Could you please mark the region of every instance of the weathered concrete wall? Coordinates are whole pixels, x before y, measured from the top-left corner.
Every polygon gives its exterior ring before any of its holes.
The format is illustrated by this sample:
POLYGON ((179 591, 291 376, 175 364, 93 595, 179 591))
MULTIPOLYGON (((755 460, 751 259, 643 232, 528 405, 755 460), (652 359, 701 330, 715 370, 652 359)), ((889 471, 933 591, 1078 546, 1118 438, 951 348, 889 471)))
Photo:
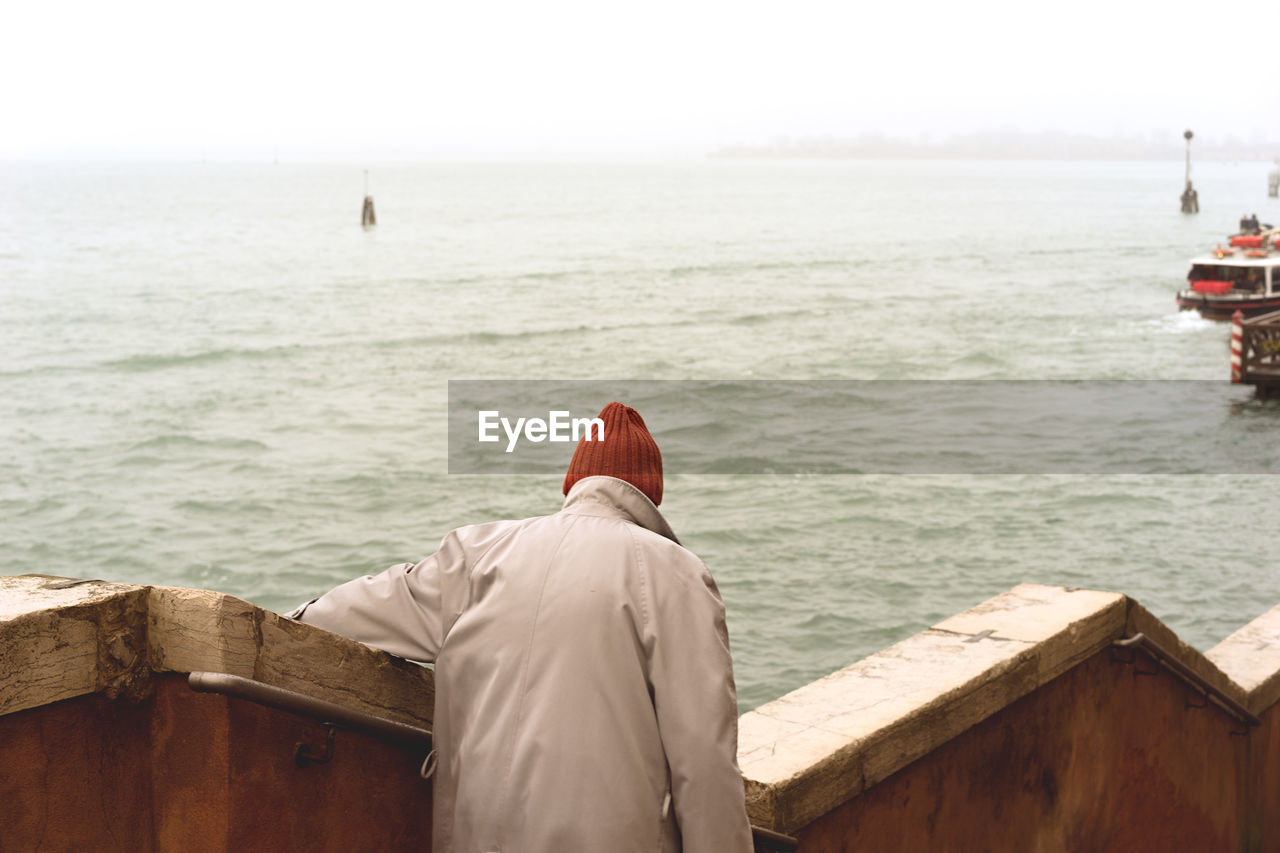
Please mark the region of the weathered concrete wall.
MULTIPOLYGON (((1141 606, 1121 594, 1025 584, 741 717, 739 750, 749 814, 757 825, 800 836, 804 853, 827 851, 1280 850, 1280 606, 1243 627, 1205 655, 1184 644, 1141 606), (1234 717, 1196 691, 1141 652, 1116 652, 1112 642, 1142 632, 1237 709, 1234 717)), ((112 851, 430 849, 430 786, 416 775, 421 756, 352 731, 339 733, 333 763, 298 769, 291 758, 297 741, 323 746, 324 727, 284 712, 189 690, 179 674, 202 669, 242 676, 428 728, 433 697, 431 672, 218 593, 97 583, 61 588, 53 578, 0 578, 0 796, 5 818, 0 850, 79 849, 112 851)))
POLYGON ((295 743, 305 742, 322 751, 327 730, 319 723, 236 699, 192 692, 180 675, 158 676, 148 697, 136 702, 91 694, 0 718, 0 797, 5 816, 1 849, 146 853, 150 851, 304 850, 343 853, 354 850, 421 851, 431 849, 430 784, 417 775, 422 756, 357 732, 339 731, 330 763, 298 768, 293 761, 295 743))
POLYGON ((58 589, 58 579, 0 577, 0 850, 137 851, 374 850, 430 850, 431 785, 418 776, 422 753, 352 731, 337 732, 332 762, 300 768, 294 763, 295 745, 302 741, 323 752, 327 732, 323 724, 238 699, 190 691, 184 674, 191 671, 215 671, 244 676, 414 725, 429 725, 433 696, 431 672, 353 642, 252 607, 243 601, 211 592, 96 583, 58 589))
POLYGON ((804 851, 992 850, 997 851, 1280 850, 1280 607, 1250 623, 1206 656, 1187 646, 1135 602, 1114 594, 1024 585, 742 717, 741 759, 748 786, 748 810, 757 822, 799 836, 804 851), (1229 700, 1261 718, 1262 726, 1250 727, 1205 699, 1202 694, 1140 652, 1113 649, 1112 642, 1142 632, 1229 700))
POLYGON ((1245 781, 1251 794, 1243 819, 1242 835, 1246 841, 1248 850, 1280 851, 1280 605, 1241 628, 1205 655, 1245 691, 1248 705, 1262 720, 1263 726, 1251 730, 1245 781))
POLYGON ((151 830, 151 777, 149 741, 149 713, 137 705, 108 699, 100 694, 90 694, 0 718, 0 812, 3 816, 0 845, 3 851, 74 850, 138 851, 148 853, 154 849, 151 830))
POLYGON ((804 851, 995 850, 1022 851, 1232 851, 1241 849, 1248 833, 1240 812, 1247 791, 1246 762, 1253 736, 1235 736, 1232 719, 1212 708, 1187 708, 1188 688, 1166 674, 1140 675, 1154 667, 1140 659, 1137 667, 1114 663, 1104 650, 798 831, 804 851))
POLYGON ((1254 730, 1250 736, 1254 741, 1249 752, 1246 781, 1252 793, 1241 834, 1248 842, 1248 850, 1280 851, 1280 706, 1274 706, 1261 715, 1265 726, 1260 730, 1254 730))

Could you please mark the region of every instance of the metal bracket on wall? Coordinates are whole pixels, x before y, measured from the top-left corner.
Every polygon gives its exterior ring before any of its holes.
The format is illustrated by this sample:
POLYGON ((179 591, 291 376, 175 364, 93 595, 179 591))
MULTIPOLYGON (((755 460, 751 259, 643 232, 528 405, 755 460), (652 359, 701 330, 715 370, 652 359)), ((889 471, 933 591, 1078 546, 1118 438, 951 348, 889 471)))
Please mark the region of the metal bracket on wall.
POLYGON ((326 723, 327 732, 324 751, 322 754, 317 754, 307 743, 299 742, 295 745, 294 758, 295 764, 302 769, 311 764, 327 764, 334 756, 334 746, 337 727, 330 723, 326 723))
POLYGON ((1149 676, 1158 674, 1159 669, 1146 670, 1137 664, 1137 659, 1136 652, 1131 649, 1124 649, 1128 652, 1127 656, 1117 651, 1117 644, 1115 642, 1110 649, 1110 657, 1113 662, 1121 663, 1127 665, 1133 666, 1136 675, 1149 676))

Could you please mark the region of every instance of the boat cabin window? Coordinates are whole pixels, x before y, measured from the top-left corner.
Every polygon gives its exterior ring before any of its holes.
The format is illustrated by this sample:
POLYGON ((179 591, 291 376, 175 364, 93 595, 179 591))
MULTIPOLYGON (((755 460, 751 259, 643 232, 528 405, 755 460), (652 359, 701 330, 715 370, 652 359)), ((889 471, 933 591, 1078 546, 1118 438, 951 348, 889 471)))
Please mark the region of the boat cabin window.
POLYGON ((1264 269, 1260 267, 1249 267, 1197 264, 1192 267, 1187 279, 1192 283, 1200 281, 1221 281, 1231 283, 1233 290, 1247 292, 1264 292, 1267 286, 1267 282, 1264 269))

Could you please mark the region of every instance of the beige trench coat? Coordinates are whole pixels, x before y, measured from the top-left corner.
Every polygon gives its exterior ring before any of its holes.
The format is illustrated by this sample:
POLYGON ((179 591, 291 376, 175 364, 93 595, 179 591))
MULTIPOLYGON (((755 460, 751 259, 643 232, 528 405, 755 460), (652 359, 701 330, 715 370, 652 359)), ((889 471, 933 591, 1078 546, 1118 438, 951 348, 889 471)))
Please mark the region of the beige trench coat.
POLYGON ((435 853, 598 853, 680 851, 687 853, 749 853, 752 845, 737 757, 737 708, 723 604, 707 567, 681 545, 653 502, 626 481, 594 475, 575 483, 559 514, 470 526, 448 533, 436 554, 415 565, 403 564, 340 586, 294 613, 302 620, 410 659, 436 663, 434 842, 435 853))

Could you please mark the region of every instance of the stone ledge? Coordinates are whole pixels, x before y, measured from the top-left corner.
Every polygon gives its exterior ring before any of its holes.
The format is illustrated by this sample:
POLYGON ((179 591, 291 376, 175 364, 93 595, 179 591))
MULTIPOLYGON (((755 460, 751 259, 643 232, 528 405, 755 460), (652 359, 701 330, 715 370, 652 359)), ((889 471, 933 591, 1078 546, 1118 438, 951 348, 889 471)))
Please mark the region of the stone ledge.
POLYGON ((1243 703, 1253 714, 1259 715, 1280 700, 1280 606, 1279 604, 1230 635, 1204 656, 1246 694, 1243 703))
POLYGON ((785 832, 794 832, 1123 637, 1143 632, 1204 680, 1258 715, 1280 700, 1280 605, 1265 613, 1204 654, 1185 643, 1140 604, 1117 593, 1023 584, 891 647, 743 715, 740 721, 739 760, 746 782, 748 810, 753 822, 785 832))
POLYGON ((433 675, 429 670, 348 639, 271 613, 234 597, 215 592, 92 581, 60 589, 54 587, 65 579, 43 576, 0 577, 0 716, 89 693, 141 695, 152 672, 214 671, 247 677, 410 724, 430 727, 434 698, 433 675))
POLYGON ((739 760, 747 784, 748 813, 754 822, 784 832, 795 831, 1094 654, 1125 631, 1129 600, 1122 594, 1024 584, 902 642, 746 714, 740 719, 739 760))

